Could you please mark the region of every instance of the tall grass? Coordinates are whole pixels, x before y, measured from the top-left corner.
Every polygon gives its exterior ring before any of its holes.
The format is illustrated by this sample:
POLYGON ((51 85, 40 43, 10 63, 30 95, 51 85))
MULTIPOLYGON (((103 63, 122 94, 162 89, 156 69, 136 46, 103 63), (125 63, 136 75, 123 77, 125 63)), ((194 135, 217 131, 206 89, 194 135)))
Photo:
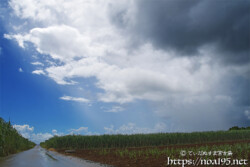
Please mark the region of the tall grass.
POLYGON ((250 130, 241 130, 239 131, 236 130, 232 131, 201 132, 185 133, 168 133, 146 134, 120 135, 111 135, 89 136, 74 135, 60 136, 55 136, 44 142, 39 144, 43 147, 47 148, 66 149, 77 149, 100 148, 121 148, 132 147, 155 146, 168 145, 185 144, 202 143, 209 142, 213 142, 235 140, 239 140, 250 139, 250 130))
POLYGON ((5 122, 1 117, 0 119, 0 156, 6 156, 10 154, 16 153, 21 151, 29 149, 35 146, 35 143, 32 142, 27 139, 22 137, 11 125, 10 122, 5 122))

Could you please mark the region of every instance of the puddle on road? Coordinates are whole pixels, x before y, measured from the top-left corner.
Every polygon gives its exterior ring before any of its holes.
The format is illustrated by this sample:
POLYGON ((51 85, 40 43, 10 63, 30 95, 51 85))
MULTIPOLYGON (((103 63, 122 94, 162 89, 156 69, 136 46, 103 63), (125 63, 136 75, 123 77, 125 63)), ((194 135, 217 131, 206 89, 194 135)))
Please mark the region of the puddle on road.
POLYGON ((46 155, 53 160, 57 161, 58 160, 46 152, 46 155))

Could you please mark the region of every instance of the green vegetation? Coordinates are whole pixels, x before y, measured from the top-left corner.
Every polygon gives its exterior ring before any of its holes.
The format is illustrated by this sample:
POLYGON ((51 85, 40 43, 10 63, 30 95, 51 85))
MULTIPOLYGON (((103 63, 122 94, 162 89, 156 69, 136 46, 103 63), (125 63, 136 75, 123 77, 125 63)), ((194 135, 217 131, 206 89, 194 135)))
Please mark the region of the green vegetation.
POLYGON ((132 149, 128 150, 127 148, 119 149, 111 150, 113 149, 103 149, 99 150, 99 155, 106 156, 108 156, 114 154, 118 158, 126 158, 133 159, 144 158, 146 157, 156 159, 161 158, 161 156, 166 156, 166 155, 171 158, 194 158, 198 157, 209 158, 213 158, 217 156, 222 157, 226 157, 243 158, 248 159, 250 147, 250 143, 238 143, 236 144, 232 144, 218 145, 202 146, 198 147, 178 148, 175 147, 171 148, 159 148, 157 147, 141 149, 132 149), (185 155, 181 154, 181 152, 185 152, 185 155), (231 155, 229 154, 231 151, 231 155))
POLYGON ((228 130, 250 130, 250 127, 243 127, 233 126, 235 127, 232 127, 228 130))
MULTIPOLYGON (((177 159, 191 159, 194 163, 197 160, 203 159, 209 160, 218 158, 241 159, 249 159, 250 153, 249 154, 250 144, 250 130, 231 130, 229 131, 203 132, 183 133, 168 133, 146 134, 120 135, 83 136, 79 135, 55 136, 39 144, 43 147, 48 148, 54 148, 61 153, 65 153, 65 150, 69 150, 76 149, 75 153, 71 153, 71 155, 98 162, 114 166, 153 166, 168 166, 168 158, 177 159)), ((207 165, 211 167, 215 165, 207 165)))
POLYGON ((27 139, 23 138, 11 125, 10 122, 5 122, 1 117, 0 119, 0 156, 6 156, 10 154, 16 153, 21 151, 29 149, 35 146, 35 143, 32 142, 27 139))
POLYGON ((241 140, 250 139, 250 130, 235 130, 233 131, 200 132, 186 133, 168 133, 146 134, 120 135, 111 135, 89 136, 74 135, 60 136, 56 136, 40 144, 41 146, 46 148, 65 149, 78 149, 101 148, 122 148, 133 147, 156 146, 163 146, 182 144, 206 143, 211 142, 227 141, 236 140, 241 140))

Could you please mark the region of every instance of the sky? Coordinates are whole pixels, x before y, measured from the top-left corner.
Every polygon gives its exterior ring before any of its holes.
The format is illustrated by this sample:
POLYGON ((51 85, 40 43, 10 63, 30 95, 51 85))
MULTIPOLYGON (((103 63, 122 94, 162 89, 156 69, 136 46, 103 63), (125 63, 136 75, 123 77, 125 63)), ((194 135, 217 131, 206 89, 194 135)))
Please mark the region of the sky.
POLYGON ((169 132, 184 132, 226 130, 233 126, 250 126, 250 56, 249 52, 250 44, 250 1, 246 0, 186 0, 137 0, 70 0, 0 0, 0 114, 6 121, 10 120, 15 128, 25 137, 37 143, 56 135, 78 134, 85 135, 120 134, 169 132))

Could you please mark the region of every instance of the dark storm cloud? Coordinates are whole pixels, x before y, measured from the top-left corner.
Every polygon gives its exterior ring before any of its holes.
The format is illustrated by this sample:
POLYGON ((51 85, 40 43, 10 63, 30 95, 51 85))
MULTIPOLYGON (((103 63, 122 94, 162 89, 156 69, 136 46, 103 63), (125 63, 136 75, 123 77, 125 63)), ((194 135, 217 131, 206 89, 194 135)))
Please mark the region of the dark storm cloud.
POLYGON ((156 47, 163 49, 173 49, 181 54, 179 55, 188 55, 188 56, 196 54, 200 47, 209 44, 214 45, 223 57, 223 61, 234 63, 241 63, 249 61, 250 33, 250 1, 246 0, 202 0, 204 1, 196 0, 141 0, 137 2, 136 24, 132 27, 126 24, 124 17, 127 10, 119 11, 112 16, 112 22, 124 29, 127 25, 127 29, 134 34, 133 35, 142 39, 151 41, 154 45, 156 47))

